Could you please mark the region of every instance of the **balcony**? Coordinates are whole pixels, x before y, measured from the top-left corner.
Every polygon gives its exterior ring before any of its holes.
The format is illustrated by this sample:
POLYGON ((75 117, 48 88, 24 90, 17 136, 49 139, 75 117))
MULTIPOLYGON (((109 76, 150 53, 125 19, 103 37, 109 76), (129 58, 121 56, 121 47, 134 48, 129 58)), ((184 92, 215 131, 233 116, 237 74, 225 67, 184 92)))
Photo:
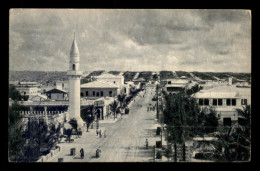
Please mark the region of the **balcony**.
POLYGON ((83 71, 77 71, 69 70, 68 72, 67 70, 67 75, 69 75, 82 76, 83 75, 83 71))

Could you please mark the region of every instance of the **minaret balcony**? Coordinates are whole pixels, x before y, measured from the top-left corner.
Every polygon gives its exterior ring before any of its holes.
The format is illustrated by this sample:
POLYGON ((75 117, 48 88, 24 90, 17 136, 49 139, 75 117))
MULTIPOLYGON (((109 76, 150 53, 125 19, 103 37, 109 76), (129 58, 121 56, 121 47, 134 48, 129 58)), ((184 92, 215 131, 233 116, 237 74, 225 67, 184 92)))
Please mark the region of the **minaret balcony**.
POLYGON ((68 72, 67 70, 67 75, 75 75, 76 77, 76 75, 80 76, 83 75, 83 71, 77 70, 78 71, 70 70, 68 72))

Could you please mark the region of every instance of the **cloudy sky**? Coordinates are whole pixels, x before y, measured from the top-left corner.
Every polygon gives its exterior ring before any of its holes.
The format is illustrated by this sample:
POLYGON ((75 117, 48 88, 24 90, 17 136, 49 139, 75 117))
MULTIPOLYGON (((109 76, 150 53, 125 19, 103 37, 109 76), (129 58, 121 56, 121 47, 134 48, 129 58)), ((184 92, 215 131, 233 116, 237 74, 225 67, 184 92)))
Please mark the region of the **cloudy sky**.
POLYGON ((180 10, 150 9, 128 10, 112 9, 108 10, 100 9, 14 9, 10 11, 9 44, 9 62, 10 70, 58 71, 64 71, 68 70, 69 58, 69 54, 75 31, 81 59, 81 69, 85 71, 102 70, 140 71, 149 70, 156 71, 165 70, 176 71, 180 70, 185 71, 233 72, 251 72, 251 15, 249 11, 241 10, 180 10))

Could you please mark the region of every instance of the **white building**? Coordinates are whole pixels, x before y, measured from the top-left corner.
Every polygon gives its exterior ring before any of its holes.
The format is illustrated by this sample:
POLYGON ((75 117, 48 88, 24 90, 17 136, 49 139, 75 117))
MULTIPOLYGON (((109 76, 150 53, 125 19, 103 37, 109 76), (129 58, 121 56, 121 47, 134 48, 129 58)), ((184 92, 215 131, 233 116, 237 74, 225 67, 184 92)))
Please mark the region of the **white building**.
POLYGON ((115 84, 110 82, 104 81, 92 81, 94 82, 84 83, 86 84, 81 84, 81 98, 85 98, 90 100, 94 100, 99 98, 102 97, 115 97, 118 95, 118 91, 119 87, 115 84))
POLYGON ((15 86, 18 91, 19 91, 21 95, 28 95, 30 99, 31 96, 40 95, 41 93, 40 89, 36 86, 38 86, 36 82, 20 82, 15 86))
POLYGON ((203 108, 207 108, 211 107, 215 108, 216 112, 220 116, 221 120, 219 120, 225 122, 225 120, 237 121, 238 117, 236 109, 243 109, 243 106, 247 105, 251 105, 251 88, 238 88, 234 85, 231 86, 219 86, 209 89, 205 90, 201 90, 201 91, 194 94, 194 96, 198 101, 199 105, 203 108))
POLYGON ((167 79, 166 82, 165 88, 167 92, 178 92, 178 91, 187 89, 188 85, 192 82, 191 81, 187 79, 167 79))
POLYGON ((56 80, 56 88, 62 90, 67 91, 68 93, 69 89, 69 81, 68 80, 64 81, 62 81, 58 80, 57 82, 56 80))
POLYGON ((117 93, 119 94, 122 90, 124 86, 124 76, 119 75, 115 75, 107 73, 103 73, 102 75, 94 77, 98 80, 97 81, 107 82, 115 85, 119 88, 118 89, 117 93))

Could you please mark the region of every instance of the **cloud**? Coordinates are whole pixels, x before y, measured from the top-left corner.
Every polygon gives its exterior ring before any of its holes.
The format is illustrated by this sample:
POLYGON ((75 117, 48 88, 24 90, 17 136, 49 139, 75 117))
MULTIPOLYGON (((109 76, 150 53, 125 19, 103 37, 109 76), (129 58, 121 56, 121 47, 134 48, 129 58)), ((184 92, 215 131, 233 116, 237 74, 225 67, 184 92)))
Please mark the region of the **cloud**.
POLYGON ((10 31, 9 38, 10 70, 56 70, 65 71, 68 69, 69 53, 75 31, 81 58, 81 66, 83 70, 154 70, 191 70, 204 71, 208 70, 219 71, 251 72, 251 21, 250 12, 241 10, 151 10, 124 10, 74 9, 13 9, 10 15, 10 31))

